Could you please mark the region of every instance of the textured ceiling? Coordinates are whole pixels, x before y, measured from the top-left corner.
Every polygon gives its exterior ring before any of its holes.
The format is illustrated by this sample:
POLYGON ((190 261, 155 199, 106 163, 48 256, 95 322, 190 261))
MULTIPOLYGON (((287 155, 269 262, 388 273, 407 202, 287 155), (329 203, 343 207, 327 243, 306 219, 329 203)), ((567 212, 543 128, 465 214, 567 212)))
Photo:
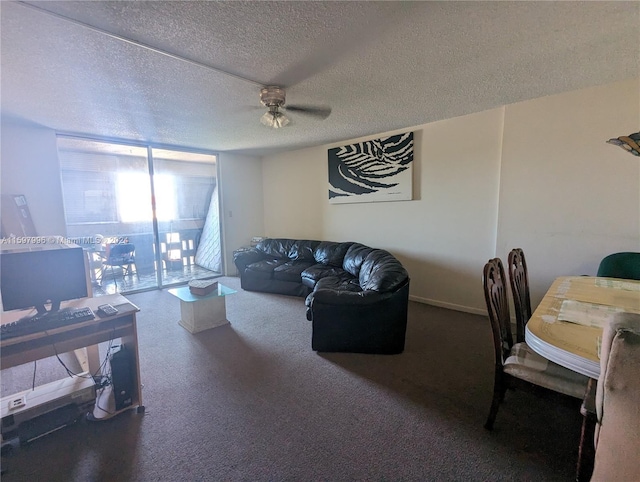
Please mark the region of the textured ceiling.
POLYGON ((532 98, 640 76, 640 2, 339 2, 79 1, 19 2, 1 1, 0 6, 1 115, 43 125, 61 131, 206 149, 262 154, 334 142, 418 125, 532 98), (275 131, 260 125, 259 86, 271 84, 286 86, 288 104, 331 105, 332 116, 323 120, 291 112, 289 126, 275 131))

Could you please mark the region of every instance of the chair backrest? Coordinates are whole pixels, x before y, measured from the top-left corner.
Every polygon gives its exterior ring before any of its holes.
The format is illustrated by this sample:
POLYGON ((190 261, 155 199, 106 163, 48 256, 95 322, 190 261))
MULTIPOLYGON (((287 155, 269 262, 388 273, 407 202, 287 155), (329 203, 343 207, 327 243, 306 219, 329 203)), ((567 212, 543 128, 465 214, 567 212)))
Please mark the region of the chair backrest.
POLYGON ((513 339, 511 329, 511 324, 508 298, 505 275, 503 265, 499 258, 493 258, 486 263, 483 273, 483 282, 485 298, 489 317, 491 323, 494 342, 496 368, 501 368, 513 345, 513 339))
POLYGON ((597 276, 618 278, 640 280, 640 252, 621 252, 611 254, 602 259, 597 272, 597 276))
POLYGON ((117 265, 123 263, 128 264, 134 261, 132 261, 135 250, 135 246, 130 243, 122 243, 118 244, 110 244, 108 247, 108 255, 107 264, 113 264, 117 265))
POLYGON ((525 341, 525 326, 532 314, 527 266, 524 254, 522 248, 513 248, 508 256, 508 266, 510 285, 513 297, 516 320, 516 341, 519 343, 525 341))
POLYGON ((637 403, 640 398, 640 324, 640 314, 630 313, 616 313, 609 321, 603 330, 601 355, 600 360, 601 367, 600 376, 597 382, 596 403, 597 420, 595 439, 595 461, 592 481, 633 480, 640 480, 640 410, 637 403))

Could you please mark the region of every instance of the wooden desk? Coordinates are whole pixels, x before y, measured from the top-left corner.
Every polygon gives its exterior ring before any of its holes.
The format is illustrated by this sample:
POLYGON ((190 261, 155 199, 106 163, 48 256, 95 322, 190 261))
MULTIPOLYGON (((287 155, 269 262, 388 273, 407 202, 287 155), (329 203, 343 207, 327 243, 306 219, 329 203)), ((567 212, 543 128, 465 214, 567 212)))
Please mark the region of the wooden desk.
POLYGON ((602 324, 610 313, 617 311, 640 313, 640 281, 609 278, 581 276, 577 277, 560 277, 555 280, 526 325, 525 336, 526 343, 534 350, 546 358, 558 364, 594 379, 598 378, 600 373, 599 346, 602 334, 602 324), (563 315, 574 314, 581 323, 575 323, 561 320, 563 315))
MULTIPOLYGON (((62 327, 18 337, 0 340, 0 354, 1 370, 66 352, 75 351, 83 370, 95 376, 101 374, 101 365, 98 344, 119 338, 133 356, 133 384, 132 405, 124 410, 135 407, 143 410, 140 377, 136 317, 139 308, 120 295, 111 295, 97 298, 86 298, 63 303, 61 307, 90 307, 96 314, 99 305, 109 303, 118 309, 118 313, 109 317, 101 318, 96 316, 94 319, 62 327)), ((3 312, 1 323, 7 323, 25 316, 26 312, 3 312)), ((24 409, 32 408, 27 404, 24 409)))

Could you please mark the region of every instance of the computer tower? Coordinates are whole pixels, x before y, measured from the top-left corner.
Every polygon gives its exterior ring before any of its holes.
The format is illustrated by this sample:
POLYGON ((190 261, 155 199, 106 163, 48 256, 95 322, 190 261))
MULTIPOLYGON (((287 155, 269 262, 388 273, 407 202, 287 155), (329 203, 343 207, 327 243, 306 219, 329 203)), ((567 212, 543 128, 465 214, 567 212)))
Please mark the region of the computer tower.
POLYGON ((118 411, 131 406, 133 402, 132 398, 134 391, 133 359, 129 351, 124 344, 117 347, 113 348, 109 357, 111 369, 111 377, 115 402, 115 409, 118 411))

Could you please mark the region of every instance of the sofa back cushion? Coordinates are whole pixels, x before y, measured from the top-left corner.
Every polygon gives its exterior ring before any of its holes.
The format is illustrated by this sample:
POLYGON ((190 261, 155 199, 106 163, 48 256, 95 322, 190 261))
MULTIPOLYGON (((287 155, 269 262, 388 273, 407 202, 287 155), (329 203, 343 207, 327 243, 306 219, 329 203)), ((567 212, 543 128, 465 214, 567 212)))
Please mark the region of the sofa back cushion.
POLYGON ((324 241, 317 246, 314 252, 314 257, 317 263, 331 266, 342 267, 344 258, 347 251, 354 242, 342 242, 344 243, 324 241))
POLYGON ((360 269, 359 278, 360 285, 363 290, 373 290, 381 292, 395 291, 399 287, 408 279, 408 274, 406 270, 398 260, 387 251, 379 249, 373 249, 364 260, 360 269))
POLYGON ((278 258, 288 258, 292 247, 297 241, 292 239, 276 238, 264 238, 255 248, 263 252, 268 256, 275 259, 278 258))
POLYGON ((317 248, 321 241, 309 240, 298 240, 293 243, 290 249, 289 254, 289 258, 294 261, 315 261, 314 256, 315 249, 317 248))
POLYGON ((373 250, 373 248, 364 245, 360 243, 353 243, 346 252, 343 262, 343 269, 358 279, 362 264, 366 258, 373 250))
POLYGON ((269 257, 276 259, 279 258, 287 258, 293 261, 314 261, 314 253, 320 242, 315 240, 299 240, 283 238, 265 238, 255 247, 269 257))

